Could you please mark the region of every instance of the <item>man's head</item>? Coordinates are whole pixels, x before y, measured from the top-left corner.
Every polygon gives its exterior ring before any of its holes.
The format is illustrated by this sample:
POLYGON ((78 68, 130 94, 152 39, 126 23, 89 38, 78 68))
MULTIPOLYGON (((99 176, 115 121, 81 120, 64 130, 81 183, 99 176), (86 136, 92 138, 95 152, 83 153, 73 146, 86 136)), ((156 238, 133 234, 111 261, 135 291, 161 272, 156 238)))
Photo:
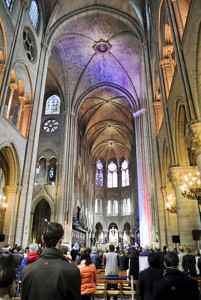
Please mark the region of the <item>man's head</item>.
POLYGON ((159 268, 161 265, 161 256, 156 252, 152 252, 154 253, 149 254, 148 258, 148 262, 151 267, 155 268, 159 268))
POLYGON ((109 245, 109 250, 110 252, 114 252, 114 245, 110 244, 112 245, 109 245))
POLYGON ((45 227, 42 238, 42 240, 47 248, 52 248, 56 247, 57 244, 61 244, 63 239, 64 231, 64 230, 61 224, 54 222, 49 222, 45 227))
POLYGON ((191 248, 189 247, 186 248, 186 253, 189 254, 191 253, 191 248))
POLYGON ((37 253, 39 249, 38 244, 37 243, 33 243, 29 245, 29 249, 30 253, 32 253, 36 252, 37 253))
POLYGON ((183 253, 184 251, 184 249, 181 245, 179 248, 179 251, 183 253))
POLYGON ((167 253, 166 253, 164 257, 164 263, 166 267, 177 267, 179 263, 179 258, 177 254, 177 253, 171 251, 167 253))

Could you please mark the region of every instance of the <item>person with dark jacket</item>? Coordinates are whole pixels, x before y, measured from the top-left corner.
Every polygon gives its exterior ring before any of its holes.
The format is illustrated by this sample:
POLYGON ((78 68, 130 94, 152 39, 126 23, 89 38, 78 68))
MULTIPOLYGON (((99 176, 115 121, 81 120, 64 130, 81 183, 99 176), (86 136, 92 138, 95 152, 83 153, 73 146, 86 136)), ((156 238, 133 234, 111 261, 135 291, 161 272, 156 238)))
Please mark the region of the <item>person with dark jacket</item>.
POLYGON ((120 261, 119 267, 119 271, 124 271, 128 269, 128 265, 129 259, 125 254, 125 252, 126 251, 122 250, 120 255, 119 258, 119 263, 120 261))
POLYGON ((191 248, 186 248, 186 252, 187 254, 183 256, 182 266, 183 266, 184 271, 186 274, 192 276, 190 277, 194 277, 197 276, 196 267, 196 261, 195 257, 191 252, 191 248))
POLYGON ((129 276, 133 275, 133 278, 134 280, 138 280, 139 276, 139 254, 137 250, 135 249, 131 249, 131 254, 129 262, 129 276))
POLYGON ((22 260, 20 268, 20 276, 21 278, 22 271, 24 267, 31 263, 35 262, 40 257, 38 253, 39 248, 37 243, 33 243, 29 245, 29 252, 26 257, 22 260))
POLYGON ((22 248, 21 246, 17 246, 16 249, 18 251, 13 254, 14 265, 15 271, 16 281, 18 284, 20 277, 20 269, 21 263, 24 258, 24 256, 21 252, 22 248))
POLYGON ((157 281, 154 285, 153 292, 153 300, 180 300, 178 299, 187 300, 198 300, 199 298, 198 282, 190 278, 184 273, 180 271, 178 267, 179 265, 179 260, 178 255, 174 252, 168 252, 164 257, 164 264, 166 268, 163 277, 157 281))
POLYGON ((23 270, 21 280, 22 280, 21 293, 21 300, 42 300, 46 299, 51 300, 80 300, 81 290, 81 279, 79 269, 74 265, 67 262, 67 261, 59 249, 61 245, 63 239, 64 231, 62 225, 58 223, 54 222, 49 222, 46 226, 43 233, 42 240, 45 244, 46 248, 42 253, 40 258, 35 262, 26 266, 23 270))
POLYGON ((149 267, 145 270, 141 271, 139 275, 139 291, 138 300, 151 300, 153 287, 153 282, 158 279, 161 278, 162 278, 164 269, 161 268, 161 255, 156 252, 152 252, 154 253, 149 254, 148 259, 149 267))
POLYGON ((100 269, 101 267, 101 259, 97 252, 96 248, 94 245, 92 248, 92 253, 90 253, 90 256, 91 262, 95 264, 96 268, 96 269, 100 269))

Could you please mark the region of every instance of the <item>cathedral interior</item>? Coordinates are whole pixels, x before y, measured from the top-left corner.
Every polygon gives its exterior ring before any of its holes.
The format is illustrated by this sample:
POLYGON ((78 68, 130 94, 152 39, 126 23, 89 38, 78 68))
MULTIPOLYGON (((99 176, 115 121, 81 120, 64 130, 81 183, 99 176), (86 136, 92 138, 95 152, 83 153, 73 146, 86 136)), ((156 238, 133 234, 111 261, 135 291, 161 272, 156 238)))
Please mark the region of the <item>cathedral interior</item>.
POLYGON ((115 245, 166 246, 171 249, 177 244, 196 248, 199 244, 201 229, 201 182, 200 178, 201 160, 201 0, 0 0, 0 240, 0 246, 6 243, 26 246, 32 242, 41 243, 41 235, 46 222, 54 221, 62 224, 64 228, 64 242, 69 248, 76 241, 83 246, 98 245, 102 247, 111 242, 115 245))

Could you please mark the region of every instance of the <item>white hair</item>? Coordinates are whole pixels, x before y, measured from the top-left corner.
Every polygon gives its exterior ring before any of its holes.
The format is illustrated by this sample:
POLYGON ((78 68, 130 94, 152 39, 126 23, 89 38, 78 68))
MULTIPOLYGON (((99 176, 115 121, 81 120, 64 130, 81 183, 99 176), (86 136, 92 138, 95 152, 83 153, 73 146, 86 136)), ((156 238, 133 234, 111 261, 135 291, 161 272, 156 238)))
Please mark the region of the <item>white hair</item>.
POLYGON ((39 248, 37 243, 33 243, 29 245, 29 250, 31 253, 34 252, 38 252, 39 248))

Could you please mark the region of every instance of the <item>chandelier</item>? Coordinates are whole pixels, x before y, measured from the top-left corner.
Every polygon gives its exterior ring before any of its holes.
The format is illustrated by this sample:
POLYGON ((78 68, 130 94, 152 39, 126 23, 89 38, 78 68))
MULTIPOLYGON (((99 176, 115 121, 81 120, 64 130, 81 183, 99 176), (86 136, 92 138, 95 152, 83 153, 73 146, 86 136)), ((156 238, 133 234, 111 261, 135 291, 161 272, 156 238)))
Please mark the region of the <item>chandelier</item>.
POLYGON ((190 173, 185 175, 184 178, 185 182, 181 187, 182 191, 182 195, 186 198, 192 200, 197 200, 200 216, 201 219, 201 185, 200 172, 193 172, 195 173, 190 173))
POLYGON ((0 195, 0 211, 5 211, 7 209, 8 205, 6 202, 6 196, 5 196, 1 194, 0 195))
POLYGON ((166 210, 171 213, 175 213, 177 212, 176 207, 176 202, 172 195, 168 195, 170 196, 167 196, 166 206, 166 210))

